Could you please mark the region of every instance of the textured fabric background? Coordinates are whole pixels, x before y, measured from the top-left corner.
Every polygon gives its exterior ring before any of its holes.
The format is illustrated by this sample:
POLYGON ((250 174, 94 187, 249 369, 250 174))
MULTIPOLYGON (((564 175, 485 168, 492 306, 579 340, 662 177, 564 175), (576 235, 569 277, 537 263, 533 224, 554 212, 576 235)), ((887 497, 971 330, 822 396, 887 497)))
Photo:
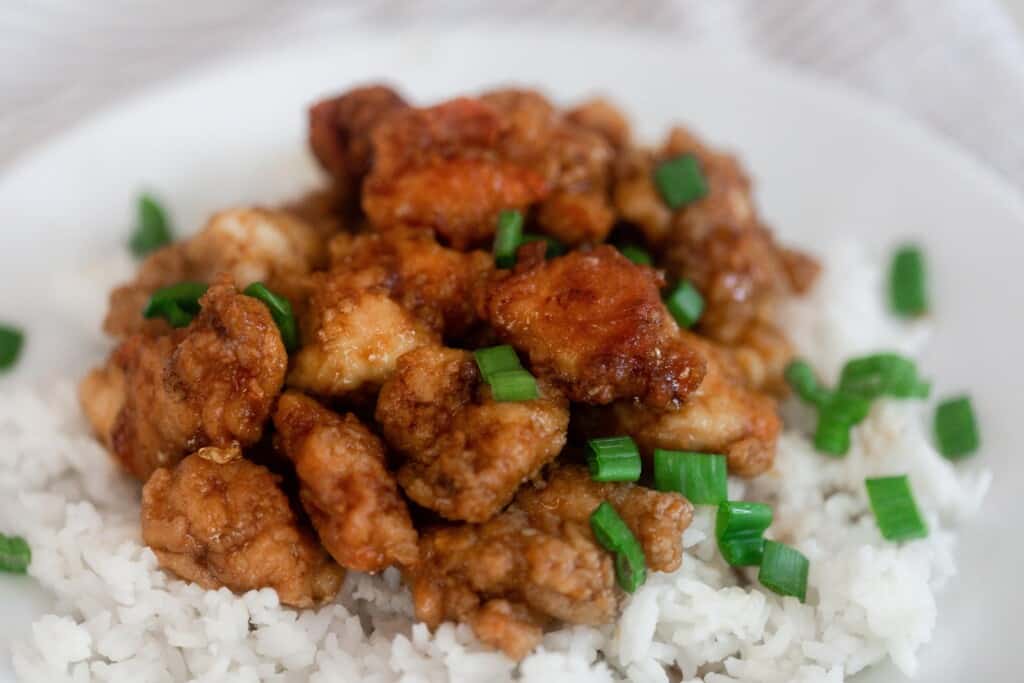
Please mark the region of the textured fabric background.
POLYGON ((953 138, 1024 188, 1024 137, 1018 131, 1024 119, 1024 43, 1011 17, 997 0, 506 0, 498 2, 383 0, 375 2, 252 0, 0 0, 0 170, 21 152, 48 135, 144 85, 219 57, 331 36, 332 30, 351 25, 384 28, 422 24, 440 27, 454 25, 566 25, 605 27, 721 43, 723 49, 749 51, 834 78, 895 104, 953 138))

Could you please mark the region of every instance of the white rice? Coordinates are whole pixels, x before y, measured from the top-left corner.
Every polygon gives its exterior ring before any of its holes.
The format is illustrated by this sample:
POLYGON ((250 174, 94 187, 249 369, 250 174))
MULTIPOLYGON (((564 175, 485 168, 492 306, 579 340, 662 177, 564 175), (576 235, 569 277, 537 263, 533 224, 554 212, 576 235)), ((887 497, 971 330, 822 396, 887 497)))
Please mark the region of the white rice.
MULTIPOLYGON (((731 497, 770 502, 776 515, 769 535, 799 547, 811 560, 807 604, 760 590, 752 572, 737 573, 722 562, 713 537, 713 508, 701 508, 683 538, 687 549, 682 569, 672 574, 652 574, 646 585, 626 601, 619 624, 602 628, 571 627, 547 634, 540 650, 519 664, 480 646, 467 627, 445 624, 433 634, 411 619, 411 600, 393 569, 376 578, 351 573, 339 602, 318 611, 281 608, 272 589, 236 596, 226 591, 205 591, 161 572, 152 553, 139 542, 138 486, 119 475, 102 449, 88 435, 69 383, 43 391, 26 388, 0 397, 0 531, 25 535, 34 551, 30 574, 57 597, 55 613, 39 618, 12 650, 14 668, 22 681, 180 681, 404 681, 413 682, 529 680, 546 682, 631 680, 660 683, 679 679, 665 668, 678 667, 686 681, 835 683, 887 657, 909 676, 917 669, 916 651, 930 638, 937 619, 935 592, 954 575, 954 526, 977 509, 989 483, 988 475, 962 476, 933 450, 924 427, 924 407, 918 402, 880 401, 855 433, 852 451, 844 460, 817 455, 805 435, 807 416, 799 405, 786 405, 788 431, 782 436, 775 471, 750 482, 731 481, 731 497), (929 538, 902 545, 883 542, 868 507, 863 482, 865 476, 908 473, 931 530, 929 538)), ((916 353, 927 335, 923 329, 894 322, 883 311, 880 268, 856 248, 836 247, 825 257, 826 274, 813 296, 787 307, 785 324, 805 356, 832 380, 843 360, 854 354, 886 348, 916 353)), ((93 321, 103 314, 97 298, 93 321)))

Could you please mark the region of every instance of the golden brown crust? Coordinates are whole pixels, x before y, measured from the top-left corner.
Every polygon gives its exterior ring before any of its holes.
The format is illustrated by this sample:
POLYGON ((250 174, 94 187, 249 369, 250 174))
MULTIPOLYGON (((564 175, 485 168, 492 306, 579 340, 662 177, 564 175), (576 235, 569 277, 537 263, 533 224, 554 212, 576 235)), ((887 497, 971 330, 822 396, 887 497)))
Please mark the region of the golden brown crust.
POLYGON ((417 535, 394 478, 387 470, 383 445, 355 416, 349 414, 342 417, 328 410, 315 401, 295 392, 286 392, 279 401, 274 417, 279 446, 294 464, 299 479, 301 500, 323 544, 338 563, 347 568, 365 572, 377 572, 393 564, 411 565, 417 558, 417 535))
POLYGON ((510 502, 519 486, 559 453, 565 444, 569 413, 567 401, 554 387, 539 381, 540 399, 521 402, 494 402, 487 384, 482 381, 470 353, 438 347, 424 347, 406 354, 399 360, 397 370, 380 391, 375 417, 388 443, 407 458, 397 476, 409 498, 451 520, 486 521, 510 502))
POLYGON ((504 340, 527 353, 532 370, 563 388, 571 400, 593 404, 606 404, 618 399, 637 398, 650 406, 669 407, 681 402, 699 385, 704 374, 704 360, 675 334, 676 326, 660 299, 659 288, 663 283, 656 271, 630 262, 611 246, 600 246, 547 261, 521 263, 514 274, 493 284, 483 305, 483 314, 504 340))
MULTIPOLYGON (((238 293, 225 276, 202 297, 200 315, 187 327, 159 337, 136 335, 123 342, 113 353, 108 370, 101 375, 91 375, 83 386, 83 400, 101 390, 116 393, 116 384, 123 381, 123 400, 106 439, 115 457, 133 476, 145 481, 156 468, 172 466, 188 453, 204 446, 254 445, 261 437, 264 424, 282 385, 288 360, 278 329, 264 303, 238 293)), ((98 430, 104 430, 106 419, 93 421, 98 430)))
POLYGON ((201 452, 188 456, 173 469, 156 469, 143 489, 141 518, 143 541, 152 548, 162 567, 207 589, 226 587, 237 593, 268 587, 274 588, 283 604, 299 607, 309 607, 331 600, 340 588, 344 573, 323 550, 310 532, 300 526, 276 477, 265 468, 240 458, 236 450, 235 455, 201 452))

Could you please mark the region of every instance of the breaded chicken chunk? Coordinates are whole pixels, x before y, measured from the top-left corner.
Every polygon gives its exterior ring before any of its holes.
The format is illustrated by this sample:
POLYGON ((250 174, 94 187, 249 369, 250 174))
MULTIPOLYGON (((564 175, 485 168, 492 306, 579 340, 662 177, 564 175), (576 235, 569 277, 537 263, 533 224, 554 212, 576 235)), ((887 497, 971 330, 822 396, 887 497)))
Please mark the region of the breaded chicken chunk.
POLYGON ((81 385, 80 399, 98 434, 129 473, 144 481, 158 467, 170 467, 190 452, 206 446, 252 445, 261 438, 265 422, 283 385, 288 359, 278 329, 263 302, 238 293, 227 275, 214 284, 200 300, 201 312, 189 326, 162 336, 132 335, 114 351, 106 369, 93 371, 81 385))
POLYGON ((564 390, 572 401, 603 405, 618 399, 638 399, 648 406, 665 408, 677 405, 699 386, 704 374, 704 359, 676 333, 678 327, 662 303, 658 289, 664 283, 656 271, 630 262, 612 247, 602 245, 589 250, 578 250, 546 262, 531 244, 520 250, 520 261, 513 275, 497 282, 488 290, 482 313, 504 340, 528 354, 532 369, 564 390))
POLYGON ((616 150, 624 149, 629 145, 631 136, 628 119, 617 107, 607 100, 600 98, 595 98, 583 102, 567 111, 566 116, 569 121, 577 125, 602 135, 612 146, 616 150))
POLYGON ((399 357, 410 350, 439 342, 439 335, 391 297, 391 286, 394 276, 386 267, 372 266, 361 270, 338 270, 316 273, 310 279, 311 295, 300 318, 301 347, 294 356, 287 385, 322 396, 339 397, 375 392, 393 372, 399 357))
POLYGON ((615 507, 641 543, 652 570, 674 570, 680 565, 682 536, 692 517, 692 505, 678 494, 657 492, 630 484, 603 484, 592 481, 585 469, 577 467, 555 467, 547 483, 524 488, 510 508, 488 522, 435 529, 425 532, 421 544, 421 562, 407 571, 417 617, 433 628, 448 618, 470 623, 481 640, 502 650, 511 657, 521 659, 539 643, 543 627, 556 618, 571 623, 595 625, 610 622, 617 612, 617 592, 611 555, 596 543, 589 525, 590 514, 605 499, 615 507))
POLYGON ((628 434, 635 439, 644 454, 648 456, 656 448, 726 454, 730 474, 750 477, 763 473, 771 467, 776 450, 776 444, 781 425, 774 399, 750 388, 729 353, 713 343, 689 332, 681 331, 688 344, 697 349, 707 360, 707 372, 702 385, 676 410, 659 410, 627 401, 618 402, 610 406, 590 411, 582 418, 590 436, 628 434))
POLYGON ((397 476, 408 497, 448 519, 480 522, 488 519, 510 502, 519 486, 552 460, 565 446, 569 415, 567 400, 554 386, 542 380, 538 381, 539 399, 520 402, 495 402, 488 386, 482 379, 470 352, 440 347, 422 347, 399 358, 397 370, 384 385, 377 400, 376 419, 388 443, 406 459, 397 476))
POLYGON ((134 280, 113 290, 110 297, 110 309, 104 323, 104 330, 115 337, 125 337, 136 332, 165 333, 171 329, 162 319, 143 319, 142 312, 154 290, 188 280, 208 282, 221 273, 229 273, 240 290, 254 281, 262 281, 277 292, 289 297, 294 296, 298 279, 325 263, 326 252, 323 238, 314 227, 289 212, 255 208, 237 208, 223 211, 212 216, 203 229, 187 240, 159 249, 143 262, 134 280))
POLYGON ((157 468, 142 490, 142 539, 154 551, 162 567, 207 589, 227 588, 237 593, 269 587, 275 589, 282 604, 308 608, 331 600, 339 590, 345 573, 325 552, 311 532, 300 525, 286 495, 279 489, 279 479, 265 468, 243 459, 239 450, 207 447, 185 458, 172 469, 157 468))
POLYGON ((391 473, 387 470, 383 444, 352 414, 341 417, 313 400, 295 392, 286 392, 279 401, 274 417, 279 447, 294 464, 299 479, 301 500, 322 542, 334 559, 344 567, 358 571, 375 573, 393 564, 409 565, 417 560, 417 534, 412 525, 406 504, 391 473))
POLYGON ((460 339, 479 322, 474 306, 474 297, 494 269, 494 257, 483 251, 462 252, 443 247, 422 231, 397 229, 386 233, 340 234, 331 240, 329 247, 332 270, 355 270, 375 266, 382 266, 392 275, 388 282, 391 296, 427 326, 447 338, 460 339))
POLYGON ((382 85, 369 85, 352 89, 341 95, 317 102, 309 111, 309 140, 311 149, 323 168, 331 174, 337 186, 345 195, 357 196, 362 180, 370 168, 372 157, 370 135, 373 129, 390 114, 408 107, 400 95, 390 88, 382 85))

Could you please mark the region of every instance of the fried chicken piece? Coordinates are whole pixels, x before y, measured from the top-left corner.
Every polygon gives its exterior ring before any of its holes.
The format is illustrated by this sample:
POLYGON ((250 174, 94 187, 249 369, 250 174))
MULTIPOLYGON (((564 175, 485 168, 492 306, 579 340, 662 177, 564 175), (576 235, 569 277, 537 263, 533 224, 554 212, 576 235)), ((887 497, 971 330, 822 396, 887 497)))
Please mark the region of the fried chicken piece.
POLYGON ((560 386, 573 401, 602 405, 618 399, 638 398, 651 407, 670 407, 683 400, 699 386, 704 374, 704 361, 696 351, 676 334, 677 325, 663 305, 658 289, 664 282, 655 270, 632 263, 612 247, 602 245, 589 250, 579 250, 546 262, 540 253, 529 245, 520 250, 520 261, 513 275, 492 285, 483 304, 483 314, 504 340, 527 353, 534 372, 560 386))
POLYGON ((276 590, 281 603, 297 607, 309 607, 327 602, 339 592, 345 571, 334 563, 310 532, 301 526, 279 486, 279 478, 263 467, 242 459, 239 450, 207 447, 185 458, 173 469, 157 468, 143 488, 141 517, 143 541, 155 552, 161 567, 210 590, 225 587, 237 593, 269 587, 276 590))
POLYGON ((326 255, 323 239, 316 229, 288 212, 256 208, 236 208, 214 214, 201 231, 184 242, 169 245, 149 256, 141 265, 134 281, 114 289, 110 297, 110 307, 103 329, 113 336, 122 338, 137 332, 162 335, 171 329, 165 322, 158 319, 145 320, 141 311, 155 290, 186 280, 209 282, 220 273, 228 272, 240 289, 255 281, 262 281, 275 291, 290 298, 296 296, 297 279, 322 265, 326 255))
POLYGON ((685 331, 680 331, 689 345, 698 350, 707 360, 707 373, 701 386, 677 410, 657 410, 628 401, 620 401, 611 406, 589 411, 582 418, 589 436, 627 434, 634 438, 645 455, 649 457, 654 448, 703 452, 722 453, 727 456, 730 473, 746 477, 755 476, 769 470, 774 459, 776 444, 781 425, 773 399, 748 387, 741 370, 726 351, 712 342, 685 331))
POLYGON ((301 348, 293 357, 287 384, 321 396, 338 397, 376 391, 392 373, 399 357, 410 350, 440 341, 438 335, 390 296, 393 274, 380 265, 358 270, 339 270, 317 273, 310 277, 311 295, 300 318, 301 348))
POLYGON ((620 110, 607 100, 600 98, 594 98, 581 103, 568 111, 565 117, 572 123, 602 135, 612 146, 617 151, 625 148, 629 145, 631 135, 627 118, 620 110))
POLYGON ((462 252, 443 247, 422 231, 398 229, 387 233, 343 234, 336 236, 329 245, 332 270, 356 270, 373 266, 382 266, 393 276, 389 279, 390 295, 427 326, 449 339, 460 339, 479 322, 474 305, 475 292, 482 287, 494 269, 493 256, 483 251, 462 252))
POLYGON ((469 524, 429 530, 422 536, 421 562, 407 571, 417 617, 433 628, 448 618, 470 623, 481 640, 502 650, 511 657, 521 659, 539 643, 543 627, 555 619, 578 624, 596 625, 612 621, 618 607, 612 556, 596 543, 589 525, 590 514, 604 499, 612 503, 642 544, 650 569, 672 571, 680 566, 682 533, 690 523, 693 507, 679 494, 658 492, 630 484, 592 482, 584 467, 555 467, 546 484, 524 488, 509 509, 484 524, 469 524))
POLYGON ((505 90, 488 93, 477 99, 460 98, 426 109, 408 109, 386 118, 372 133, 374 162, 363 188, 363 208, 373 223, 383 229, 402 224, 435 230, 440 239, 458 249, 490 242, 498 214, 502 209, 524 209, 539 201, 538 221, 545 230, 568 244, 602 240, 615 220, 610 201, 612 148, 601 135, 566 119, 539 94, 528 91, 505 90))
POLYGON ((516 497, 515 505, 526 512, 541 528, 550 528, 557 519, 588 525, 591 513, 604 501, 611 503, 639 541, 644 551, 648 568, 655 571, 671 572, 678 569, 682 560, 682 534, 692 521, 693 507, 685 497, 676 493, 662 492, 630 483, 603 483, 594 481, 586 467, 571 465, 554 466, 545 482, 536 486, 525 486, 516 497))
POLYGON ((398 481, 411 499, 449 519, 481 522, 488 519, 510 502, 519 486, 560 452, 565 443, 569 417, 568 402, 558 390, 543 380, 538 381, 540 399, 520 402, 495 402, 490 394, 490 388, 481 378, 471 353, 442 347, 423 347, 400 357, 396 372, 384 385, 378 397, 376 419, 387 442, 407 459, 398 472, 398 481))
POLYGON ((416 532, 392 474, 387 470, 383 445, 354 415, 339 416, 313 400, 295 392, 286 392, 279 401, 274 417, 279 447, 294 464, 299 478, 301 501, 325 547, 340 565, 353 570, 375 573, 393 564, 407 565, 416 561, 418 554, 416 532))
POLYGON ((346 196, 357 196, 363 179, 370 169, 373 151, 370 140, 371 133, 376 126, 391 114, 409 107, 400 95, 390 88, 382 85, 370 85, 352 89, 339 96, 322 100, 313 105, 309 112, 309 141, 311 149, 322 167, 332 175, 337 185, 346 196))
POLYGON ((214 284, 200 300, 202 309, 191 325, 162 336, 134 335, 122 343, 113 353, 106 369, 90 374, 82 384, 81 401, 96 431, 126 470, 144 482, 156 468, 172 466, 187 454, 204 446, 252 445, 261 438, 264 423, 283 384, 288 359, 280 334, 266 306, 260 300, 238 294, 227 275, 214 284), (114 406, 119 406, 112 424, 109 417, 114 406))
MULTIPOLYGON (((325 188, 311 191, 280 206, 280 210, 290 214, 314 228, 318 236, 325 240, 336 233, 355 228, 355 222, 350 213, 343 190, 336 185, 332 185, 325 188)), ((317 266, 321 265, 318 261, 317 266)))

